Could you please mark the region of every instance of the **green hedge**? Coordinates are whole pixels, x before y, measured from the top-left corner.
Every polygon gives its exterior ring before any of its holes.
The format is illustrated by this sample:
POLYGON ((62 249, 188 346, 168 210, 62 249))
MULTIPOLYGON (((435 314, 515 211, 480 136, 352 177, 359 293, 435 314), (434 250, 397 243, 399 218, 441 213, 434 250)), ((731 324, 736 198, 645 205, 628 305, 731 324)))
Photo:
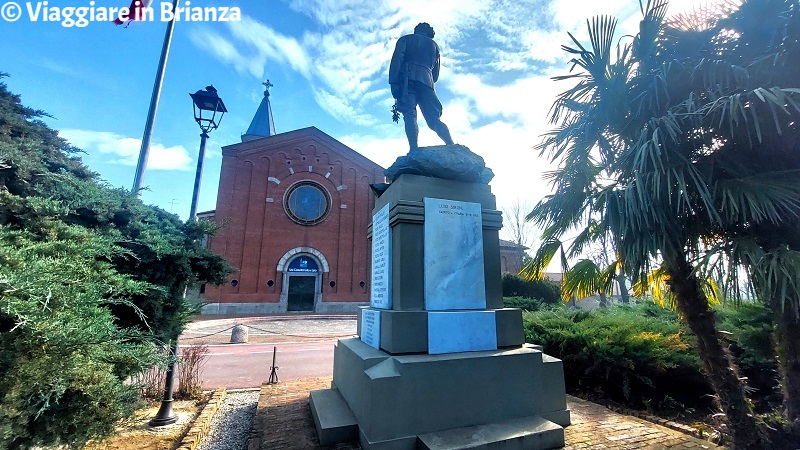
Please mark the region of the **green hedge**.
POLYGON ((535 299, 519 297, 504 297, 504 307, 509 308, 519 308, 526 311, 536 311, 540 310, 547 305, 539 300, 535 299))
POLYGON ((504 273, 502 279, 502 285, 503 297, 518 297, 526 299, 535 299, 547 304, 555 304, 560 303, 561 293, 560 285, 548 279, 544 280, 527 281, 522 279, 516 275, 509 273, 504 273))
MULTIPOLYGON (((544 346, 544 352, 563 360, 568 391, 597 395, 633 408, 674 409, 694 408, 700 410, 711 406, 713 392, 701 370, 701 364, 693 349, 693 337, 681 324, 676 314, 650 304, 624 305, 591 311, 548 308, 523 314, 526 341, 544 346)), ((725 308, 719 311, 720 329, 730 332, 732 352, 740 357, 741 374, 750 378, 752 386, 758 389, 752 394, 757 403, 767 403, 775 396, 777 387, 774 358, 770 343, 771 330, 768 311, 758 305, 735 308, 725 308)))

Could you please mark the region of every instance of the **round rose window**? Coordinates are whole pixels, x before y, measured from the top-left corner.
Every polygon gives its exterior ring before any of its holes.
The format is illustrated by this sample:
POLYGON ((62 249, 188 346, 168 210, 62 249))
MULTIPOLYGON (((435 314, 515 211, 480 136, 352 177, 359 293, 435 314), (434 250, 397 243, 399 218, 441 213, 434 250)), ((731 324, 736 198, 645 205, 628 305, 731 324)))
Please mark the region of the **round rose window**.
POLYGON ((300 182, 290 187, 287 192, 284 199, 284 203, 287 214, 293 221, 303 225, 314 225, 323 221, 329 212, 330 206, 330 196, 326 190, 321 186, 312 182, 300 182))

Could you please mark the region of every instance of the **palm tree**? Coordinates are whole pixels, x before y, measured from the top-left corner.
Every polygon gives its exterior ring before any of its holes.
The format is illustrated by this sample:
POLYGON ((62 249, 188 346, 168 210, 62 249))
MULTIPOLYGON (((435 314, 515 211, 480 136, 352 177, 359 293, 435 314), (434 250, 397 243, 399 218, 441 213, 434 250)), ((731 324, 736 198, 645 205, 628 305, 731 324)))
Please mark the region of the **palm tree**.
MULTIPOLYGON (((630 43, 614 45, 616 20, 603 16, 589 22, 590 47, 585 47, 570 35, 576 47, 566 47, 578 72, 555 79, 577 80, 577 85, 560 95, 553 107, 550 121, 557 127, 547 134, 540 148, 560 165, 551 175, 556 191, 537 205, 530 217, 543 226, 545 243, 572 231, 586 231, 591 223, 612 237, 626 273, 642 281, 656 268, 662 269, 679 312, 697 339, 697 349, 729 425, 734 448, 751 448, 764 444, 731 359, 716 330, 715 317, 699 271, 707 261, 726 259, 745 268, 756 280, 781 279, 770 284, 756 282, 774 306, 780 300, 785 336, 800 331, 797 318, 798 291, 791 281, 800 272, 797 222, 800 209, 800 167, 798 129, 800 114, 800 92, 797 88, 799 13, 792 0, 749 0, 740 5, 723 3, 717 9, 665 21, 667 1, 652 0, 644 7, 640 30, 630 43), (768 260, 776 270, 764 272, 768 260)), ((791 402, 787 401, 790 420, 796 424, 791 402)))
POLYGON ((744 69, 744 75, 735 81, 727 93, 706 106, 705 124, 728 122, 728 127, 717 126, 720 137, 732 151, 731 161, 737 165, 731 170, 741 172, 738 178, 722 184, 720 206, 734 217, 725 217, 724 233, 716 237, 716 248, 722 251, 732 268, 743 267, 754 286, 758 298, 767 303, 776 314, 778 348, 784 391, 784 405, 792 434, 800 439, 800 198, 800 79, 800 7, 796 1, 784 0, 747 1, 725 18, 705 20, 708 30, 723 30, 736 36, 734 40, 721 40, 718 50, 724 51, 731 64, 744 69))

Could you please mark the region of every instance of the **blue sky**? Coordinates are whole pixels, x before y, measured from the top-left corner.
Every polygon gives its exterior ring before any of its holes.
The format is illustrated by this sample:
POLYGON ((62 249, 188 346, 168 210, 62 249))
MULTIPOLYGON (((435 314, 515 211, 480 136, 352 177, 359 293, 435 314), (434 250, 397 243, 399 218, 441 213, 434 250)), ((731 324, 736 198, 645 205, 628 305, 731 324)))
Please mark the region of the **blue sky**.
MULTIPOLYGON (((263 96, 263 80, 270 79, 275 126, 278 134, 313 125, 385 167, 408 150, 401 125, 391 122, 391 97, 386 79, 394 42, 421 21, 432 23, 443 54, 443 66, 437 90, 445 106, 444 119, 456 140, 482 156, 497 175, 491 184, 501 209, 518 200, 532 205, 551 190, 540 177, 549 165, 533 148, 547 129, 547 112, 556 94, 568 88, 569 82, 556 83, 548 77, 569 71, 561 46, 568 43, 568 31, 585 38, 585 20, 600 13, 618 17, 620 35, 636 33, 640 14, 637 0, 490 1, 486 0, 193 0, 190 6, 239 7, 243 19, 238 22, 176 22, 144 183, 148 188, 142 200, 188 218, 199 139, 188 94, 213 83, 229 110, 218 129, 210 134, 198 210, 215 209, 222 146, 240 142, 263 96)), ((128 28, 95 21, 80 29, 55 22, 32 22, 25 11, 17 22, 0 21, 0 70, 12 75, 5 80, 12 91, 22 95, 24 104, 46 111, 54 117, 45 121, 85 152, 84 161, 111 185, 131 188, 154 77, 166 24, 158 20, 132 23, 128 28)), ((89 6, 90 0, 48 0, 48 7, 89 6)), ((438 145, 438 138, 421 123, 420 145, 438 145)), ((670 13, 693 9, 696 0, 673 0, 670 13)), ((129 0, 94 0, 95 7, 128 6, 129 0)), ((157 12, 162 0, 153 0, 157 12)))

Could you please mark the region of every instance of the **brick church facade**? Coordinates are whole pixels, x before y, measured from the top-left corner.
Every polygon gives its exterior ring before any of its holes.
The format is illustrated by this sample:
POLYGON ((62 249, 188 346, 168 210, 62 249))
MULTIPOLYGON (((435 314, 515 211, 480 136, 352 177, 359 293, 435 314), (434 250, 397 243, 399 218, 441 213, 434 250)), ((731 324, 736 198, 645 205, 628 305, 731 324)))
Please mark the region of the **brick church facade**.
POLYGON ((370 262, 370 244, 366 233, 375 199, 369 185, 383 181, 383 168, 316 128, 311 127, 279 134, 275 134, 268 91, 241 143, 224 147, 216 210, 198 214, 222 226, 217 233, 207 241, 209 248, 223 256, 236 270, 221 287, 207 286, 203 293, 205 314, 245 314, 293 311, 339 312, 352 311, 369 302, 370 262))
POLYGON ((316 128, 312 127, 224 147, 217 206, 212 219, 223 227, 208 242, 209 247, 226 258, 238 270, 229 276, 229 282, 221 287, 207 287, 204 292, 205 312, 214 314, 265 313, 293 311, 354 311, 358 304, 369 302, 370 246, 366 232, 375 200, 368 184, 382 181, 384 169, 316 128))

